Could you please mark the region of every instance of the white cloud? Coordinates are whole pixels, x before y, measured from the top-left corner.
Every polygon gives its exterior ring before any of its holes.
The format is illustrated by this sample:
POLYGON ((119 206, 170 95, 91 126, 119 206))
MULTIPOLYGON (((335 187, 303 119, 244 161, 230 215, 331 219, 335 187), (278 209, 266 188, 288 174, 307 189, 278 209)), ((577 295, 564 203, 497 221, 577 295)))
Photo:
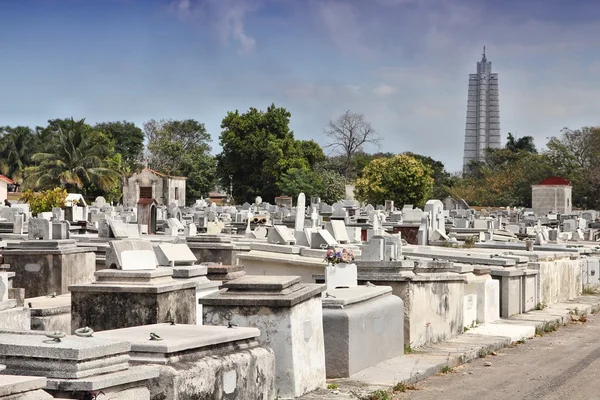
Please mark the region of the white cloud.
POLYGON ((392 86, 384 84, 377 86, 373 91, 377 96, 382 97, 386 97, 391 95, 395 93, 396 89, 392 86))
POLYGON ((253 53, 256 47, 257 43, 255 38, 247 32, 245 25, 245 19, 248 14, 258 9, 258 2, 250 0, 175 0, 173 4, 180 16, 186 20, 202 24, 210 24, 220 41, 227 43, 231 41, 237 42, 238 46, 238 52, 241 54, 248 54, 253 53))

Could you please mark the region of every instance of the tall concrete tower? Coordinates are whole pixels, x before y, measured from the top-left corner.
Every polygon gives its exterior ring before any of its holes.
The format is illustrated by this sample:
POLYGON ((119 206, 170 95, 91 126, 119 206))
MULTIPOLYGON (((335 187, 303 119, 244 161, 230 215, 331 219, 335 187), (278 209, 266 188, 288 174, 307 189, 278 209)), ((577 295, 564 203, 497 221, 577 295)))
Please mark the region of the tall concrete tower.
POLYGON ((484 47, 481 61, 477 63, 477 73, 469 75, 468 97, 465 136, 463 166, 463 171, 471 160, 485 160, 485 153, 487 148, 501 148, 501 141, 499 111, 498 73, 492 73, 492 63, 487 61, 484 47))

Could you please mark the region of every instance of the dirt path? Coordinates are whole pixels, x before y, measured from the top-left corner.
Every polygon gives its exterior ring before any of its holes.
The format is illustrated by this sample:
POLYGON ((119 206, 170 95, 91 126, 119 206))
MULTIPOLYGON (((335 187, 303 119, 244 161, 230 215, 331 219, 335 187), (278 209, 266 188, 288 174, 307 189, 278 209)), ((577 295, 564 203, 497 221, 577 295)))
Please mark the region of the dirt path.
POLYGON ((416 390, 393 396, 400 399, 429 400, 452 399, 463 400, 491 400, 548 399, 591 400, 600 398, 600 315, 589 316, 587 323, 570 324, 554 332, 529 340, 523 344, 504 349, 495 356, 491 355, 456 368, 449 373, 432 377, 418 384, 416 390))

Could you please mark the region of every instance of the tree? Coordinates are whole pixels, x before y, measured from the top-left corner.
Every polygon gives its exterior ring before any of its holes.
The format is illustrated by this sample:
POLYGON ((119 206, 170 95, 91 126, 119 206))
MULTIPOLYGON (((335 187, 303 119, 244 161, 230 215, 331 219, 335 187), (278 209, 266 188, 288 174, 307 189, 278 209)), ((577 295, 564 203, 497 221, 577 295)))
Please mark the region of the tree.
POLYGON ((533 136, 524 136, 516 140, 512 133, 508 133, 507 142, 505 148, 512 151, 517 151, 521 150, 532 153, 537 153, 537 150, 535 146, 533 136))
POLYGON ((2 135, 0 138, 0 172, 4 175, 10 177, 15 183, 15 190, 19 188, 23 183, 25 175, 25 169, 33 164, 32 160, 32 156, 38 144, 37 137, 30 127, 19 126, 14 128, 8 127, 0 128, 2 135))
POLYGON ((219 177, 224 186, 228 185, 231 179, 233 186, 233 195, 238 202, 252 202, 257 195, 270 201, 280 194, 278 184, 283 184, 281 178, 293 168, 302 170, 311 169, 312 165, 325 157, 321 150, 320 154, 316 143, 296 140, 293 133, 289 128, 289 122, 292 115, 286 109, 273 104, 264 111, 253 108, 242 114, 238 110, 228 113, 222 121, 221 128, 220 143, 223 151, 217 156, 219 177))
POLYGON ((433 181, 431 169, 415 158, 407 155, 399 155, 392 158, 380 158, 372 161, 364 168, 362 177, 357 179, 355 188, 358 199, 376 205, 383 205, 386 200, 392 200, 397 204, 413 204, 419 206, 423 206, 433 190, 433 181))
POLYGON ((504 148, 505 149, 487 149, 485 161, 472 161, 468 167, 468 172, 449 189, 453 197, 460 198, 475 206, 522 206, 531 207, 531 186, 551 175, 551 169, 547 156, 524 150, 504 148))
POLYGON ((123 167, 128 173, 139 168, 143 154, 144 146, 144 132, 133 123, 124 121, 119 121, 115 122, 110 122, 98 123, 93 128, 106 134, 114 140, 116 152, 120 153, 122 158, 123 167))
POLYGON ((345 198, 346 191, 345 190, 346 182, 346 178, 338 172, 325 170, 319 171, 320 178, 322 182, 322 189, 320 193, 320 197, 322 201, 330 205, 336 202, 345 198))
POLYGON ((44 144, 44 150, 33 155, 32 159, 35 165, 25 169, 26 176, 24 186, 34 189, 48 189, 56 187, 64 188, 69 191, 86 189, 94 185, 102 191, 109 192, 117 185, 120 179, 120 154, 115 152, 114 143, 107 135, 93 129, 85 123, 84 119, 76 121, 72 118, 64 120, 52 120, 48 122, 52 127, 45 132, 48 142, 44 144))
POLYGON ((584 208, 600 208, 600 127, 583 127, 576 130, 565 128, 561 131, 561 137, 552 137, 546 145, 547 149, 544 153, 553 169, 553 175, 557 175, 572 181, 573 191, 573 205, 584 208))
POLYGON ((211 137, 205 128, 204 124, 189 118, 188 120, 151 120, 144 124, 144 130, 148 139, 149 163, 150 167, 168 175, 181 176, 186 176, 188 179, 186 183, 186 199, 190 204, 195 199, 206 195, 214 188, 215 178, 215 159, 210 154, 211 148, 209 144, 211 137))
POLYGON ((343 157, 343 170, 342 172, 345 177, 349 177, 352 173, 352 159, 357 152, 361 152, 365 144, 374 144, 379 145, 380 139, 378 132, 365 119, 364 114, 354 113, 348 110, 334 121, 330 121, 327 128, 325 130, 325 134, 330 138, 331 142, 327 146, 334 152, 339 152, 343 157))
POLYGON ((282 194, 296 198, 300 193, 304 193, 308 197, 320 196, 323 191, 323 181, 321 176, 308 168, 290 168, 286 173, 282 175, 277 184, 282 194))
POLYGON ((21 200, 29 204, 32 215, 36 216, 40 213, 45 212, 50 212, 54 208, 64 208, 68 192, 64 189, 58 188, 35 193, 29 190, 23 193, 20 199, 21 200))
POLYGON ((432 172, 432 177, 434 181, 432 196, 435 199, 443 200, 445 198, 450 195, 450 189, 453 185, 455 181, 450 173, 446 172, 443 162, 437 161, 430 157, 416 154, 409 152, 405 152, 404 154, 415 158, 420 161, 425 165, 429 167, 432 172))

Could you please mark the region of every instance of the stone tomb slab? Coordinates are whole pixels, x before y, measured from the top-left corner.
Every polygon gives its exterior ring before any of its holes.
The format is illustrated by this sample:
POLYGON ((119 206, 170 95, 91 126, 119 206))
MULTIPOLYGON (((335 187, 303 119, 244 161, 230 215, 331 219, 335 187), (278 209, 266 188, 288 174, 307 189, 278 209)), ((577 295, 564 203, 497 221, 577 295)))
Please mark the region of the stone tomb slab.
POLYGON ((131 343, 132 361, 149 361, 156 362, 162 359, 163 363, 168 363, 168 357, 177 353, 213 346, 224 343, 255 339, 261 334, 257 328, 245 327, 237 327, 233 330, 223 326, 186 325, 180 324, 173 325, 169 324, 153 324, 106 331, 95 333, 95 336, 107 339, 122 340, 131 343), (151 333, 160 336, 161 341, 153 341, 149 340, 151 333))
POLYGON ((154 248, 154 249, 159 265, 164 266, 169 266, 173 265, 177 266, 182 265, 193 265, 198 261, 190 249, 186 244, 176 244, 166 243, 164 244, 160 244, 154 248))
MULTIPOLYGON (((16 376, 3 375, 0 380, 0 398, 19 395, 23 396, 23 399, 28 399, 27 395, 32 395, 34 394, 29 392, 35 392, 36 397, 30 397, 38 400, 49 399, 54 399, 51 395, 41 391, 46 385, 46 377, 16 376)), ((15 397, 13 398, 17 399, 20 397, 15 397)))
POLYGON ((129 231, 126 223, 122 221, 114 220, 111 219, 107 220, 110 230, 112 234, 112 237, 120 239, 127 238, 129 237, 129 231))
POLYGON ((48 378, 69 379, 74 379, 124 370, 128 368, 130 344, 126 342, 96 338, 83 338, 75 336, 66 336, 59 342, 40 334, 22 334, 0 333, 0 363, 6 365, 5 374, 15 375, 43 376, 48 378))
POLYGON ((140 270, 155 269, 158 263, 151 243, 145 240, 119 240, 109 242, 109 247, 106 251, 106 268, 112 269, 135 270, 140 270))
POLYGON ((291 230, 285 226, 275 225, 269 231, 267 238, 267 242, 271 244, 292 245, 296 244, 296 239, 294 235, 292 230, 291 230))

